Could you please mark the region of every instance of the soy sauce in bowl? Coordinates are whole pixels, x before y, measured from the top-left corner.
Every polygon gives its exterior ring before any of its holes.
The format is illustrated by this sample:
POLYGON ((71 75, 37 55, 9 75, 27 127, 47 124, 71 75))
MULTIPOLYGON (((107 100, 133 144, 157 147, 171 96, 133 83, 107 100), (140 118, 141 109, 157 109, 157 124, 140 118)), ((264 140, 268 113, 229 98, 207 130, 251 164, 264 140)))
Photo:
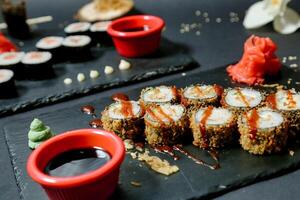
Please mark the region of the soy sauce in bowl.
POLYGON ((87 148, 83 149, 78 149, 65 152, 60 154, 50 161, 47 165, 45 169, 45 173, 51 176, 64 177, 76 176, 84 174, 98 169, 109 161, 111 158, 110 154, 104 150, 100 148, 87 148))
POLYGON ((151 28, 149 26, 145 25, 144 26, 136 27, 128 28, 120 30, 123 32, 134 32, 143 31, 147 31, 151 28))

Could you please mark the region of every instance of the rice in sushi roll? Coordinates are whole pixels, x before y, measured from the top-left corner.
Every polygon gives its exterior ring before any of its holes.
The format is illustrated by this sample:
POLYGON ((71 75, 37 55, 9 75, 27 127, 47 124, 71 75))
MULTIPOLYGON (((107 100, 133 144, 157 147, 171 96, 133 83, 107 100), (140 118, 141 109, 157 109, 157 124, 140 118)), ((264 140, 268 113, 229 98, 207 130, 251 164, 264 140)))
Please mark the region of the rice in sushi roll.
POLYGON ((70 24, 64 28, 64 32, 68 35, 86 35, 90 32, 89 31, 91 24, 87 22, 75 22, 70 24))
POLYGON ((194 85, 187 87, 181 91, 181 103, 184 105, 189 109, 193 109, 203 107, 207 107, 205 106, 212 105, 217 106, 219 103, 219 99, 222 93, 222 90, 220 86, 216 85, 202 85, 196 84, 198 85, 194 85))
POLYGON ((267 104, 270 108, 278 110, 281 112, 288 118, 290 129, 290 130, 294 132, 292 134, 296 135, 300 130, 300 93, 295 91, 294 89, 289 89, 291 90, 279 90, 275 93, 268 96, 266 100, 267 104))
POLYGON ((8 69, 13 71, 15 75, 16 79, 22 79, 23 71, 23 66, 21 62, 22 58, 23 58, 24 54, 23 52, 6 52, 1 54, 0 55, 0 69, 8 69))
POLYGON ((176 87, 172 86, 159 86, 155 87, 150 87, 146 88, 141 91, 140 100, 141 106, 145 107, 145 108, 150 106, 153 105, 168 103, 169 103, 173 104, 178 102, 179 100, 179 96, 176 87))
POLYGON ((99 43, 105 45, 111 45, 112 43, 112 39, 108 33, 107 34, 107 29, 108 27, 111 23, 111 21, 100 21, 102 22, 97 22, 91 25, 90 29, 91 35, 94 44, 95 43, 99 43))
POLYGON ((90 58, 91 54, 90 50, 91 46, 91 39, 89 36, 81 35, 75 35, 73 36, 69 36, 64 39, 63 44, 65 50, 68 58, 73 61, 85 59, 90 58))
POLYGON ((189 125, 186 110, 184 106, 180 104, 176 104, 172 105, 173 104, 165 103, 167 104, 155 105, 147 108, 144 118, 145 124, 145 133, 147 141, 151 145, 172 145, 183 141, 180 139, 185 139, 186 134, 188 130, 189 125))
POLYGON ((233 112, 228 109, 224 108, 218 108, 210 106, 209 107, 197 109, 198 110, 193 111, 192 115, 190 118, 190 127, 192 130, 194 140, 193 143, 194 145, 204 149, 211 148, 218 148, 223 147, 229 144, 233 141, 236 127, 236 118, 233 112))
POLYGON ((41 39, 36 43, 36 48, 40 51, 47 51, 51 53, 53 57, 56 61, 60 61, 63 56, 61 55, 63 54, 62 49, 62 43, 64 39, 63 37, 53 36, 49 36, 41 39))
POLYGON ((265 98, 263 93, 257 90, 250 88, 240 88, 236 87, 238 88, 229 88, 225 90, 222 96, 221 103, 222 106, 231 110, 238 114, 243 112, 244 111, 252 109, 250 108, 260 107, 263 105, 264 101, 265 98))
POLYGON ((33 51, 25 54, 26 55, 22 58, 22 62, 24 66, 25 75, 27 79, 31 79, 35 80, 51 78, 55 76, 52 64, 52 54, 49 52, 43 52, 33 51))
POLYGON ((14 72, 12 70, 4 69, 0 69, 0 98, 7 98, 15 96, 17 94, 16 91, 14 76, 14 72))
POLYGON ((260 108, 258 109, 253 109, 240 115, 238 121, 238 128, 240 135, 240 143, 243 149, 248 151, 253 154, 268 154, 282 151, 286 145, 288 137, 288 122, 286 118, 279 112, 271 109, 265 108, 260 108))
POLYGON ((105 130, 114 132, 123 139, 134 139, 140 137, 144 135, 144 125, 143 116, 144 112, 142 108, 137 101, 117 101, 112 104, 105 108, 106 109, 102 112, 102 116, 101 121, 105 130))

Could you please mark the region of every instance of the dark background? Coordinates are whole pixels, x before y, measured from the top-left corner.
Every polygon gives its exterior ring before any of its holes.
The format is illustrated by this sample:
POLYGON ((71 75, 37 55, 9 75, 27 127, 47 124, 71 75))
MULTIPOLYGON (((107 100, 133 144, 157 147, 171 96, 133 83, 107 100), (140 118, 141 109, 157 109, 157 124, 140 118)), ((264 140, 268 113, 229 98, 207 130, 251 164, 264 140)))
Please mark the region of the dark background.
MULTIPOLYGON (((270 36, 279 46, 278 55, 281 57, 290 55, 299 57, 300 35, 299 31, 291 35, 281 35, 274 32, 270 24, 258 30, 252 31, 245 30, 241 24, 246 9, 255 1, 249 0, 162 0, 158 1, 148 0, 135 0, 137 12, 152 14, 160 16, 165 19, 167 25, 166 30, 163 34, 167 39, 180 44, 189 51, 192 56, 198 61, 201 67, 195 71, 206 71, 223 65, 238 60, 242 54, 243 42, 252 34, 256 34, 260 36, 270 36), (208 12, 210 20, 208 24, 203 23, 200 36, 198 36, 193 32, 182 34, 180 32, 180 23, 191 23, 203 21, 201 17, 194 16, 197 9, 202 12, 208 12), (240 23, 229 23, 229 12, 234 12, 238 13, 240 19, 240 23), (222 23, 216 23, 215 19, 219 17, 222 19, 222 23)), ((276 178, 267 180, 230 192, 219 197, 219 199, 299 199, 300 193, 300 171, 298 170, 276 178)), ((28 0, 28 13, 29 17, 35 17, 47 15, 53 15, 54 21, 50 23, 41 25, 35 29, 36 38, 44 29, 57 29, 59 22, 63 21, 67 23, 71 21, 72 17, 78 8, 86 2, 82 0, 63 0, 59 1, 39 0, 28 0)), ((0 134, 0 170, 2 173, 0 175, 0 199, 18 199, 19 197, 16 185, 3 134, 0 134)), ((28 112, 1 119, 0 124, 14 123, 18 119, 27 117, 32 118, 37 115, 44 112, 62 109, 67 105, 69 106, 80 102, 84 100, 96 98, 97 94, 90 96, 38 109, 28 112)), ((133 88, 155 84, 156 82, 169 80, 182 75, 179 74, 137 84, 138 85, 124 87, 104 92, 108 94, 117 91, 121 91, 125 88, 133 88)), ((289 5, 300 12, 300 3, 295 0, 289 5)), ((187 75, 194 72, 190 70, 187 75)), ((294 62, 299 65, 299 61, 294 62)))

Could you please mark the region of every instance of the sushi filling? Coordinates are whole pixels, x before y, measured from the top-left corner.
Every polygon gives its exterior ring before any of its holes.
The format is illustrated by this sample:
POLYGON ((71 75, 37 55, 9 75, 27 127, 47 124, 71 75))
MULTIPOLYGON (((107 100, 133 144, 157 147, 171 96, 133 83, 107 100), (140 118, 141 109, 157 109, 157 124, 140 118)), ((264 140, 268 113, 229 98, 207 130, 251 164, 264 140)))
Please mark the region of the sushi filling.
POLYGON ((213 98, 217 97, 217 94, 214 87, 212 86, 207 85, 204 85, 200 86, 191 86, 185 89, 183 93, 184 97, 190 99, 194 99, 199 100, 213 98))
POLYGON ((30 52, 26 53, 22 60, 22 63, 29 65, 33 65, 38 64, 45 63, 51 60, 52 56, 51 53, 47 52, 30 52))
POLYGON ((141 114, 141 108, 138 102, 132 101, 119 101, 109 106, 108 112, 108 116, 113 119, 123 119, 128 118, 139 117, 141 114))
POLYGON ((84 32, 88 31, 91 25, 90 23, 86 22, 76 22, 78 23, 73 23, 69 25, 66 27, 65 27, 64 31, 69 34, 73 33, 77 33, 84 32))
MULTIPOLYGON (((222 108, 214 108, 211 113, 208 117, 205 122, 205 125, 212 125, 214 126, 219 125, 223 125, 229 122, 232 118, 233 117, 231 112, 229 110, 222 108)), ((205 109, 201 109, 196 113, 195 117, 195 121, 197 124, 201 122, 199 121, 202 121, 205 115, 205 109)))
MULTIPOLYGON (((264 129, 271 128, 279 126, 283 123, 284 120, 281 114, 277 112, 269 110, 261 110, 258 112, 258 116, 259 116, 257 120, 256 125, 258 129, 264 129)), ((249 118, 249 113, 248 116, 249 118)))
POLYGON ((169 123, 175 122, 181 119, 182 116, 184 115, 185 109, 182 105, 174 105, 168 104, 164 104, 153 108, 148 109, 147 112, 146 118, 151 121, 154 122, 166 124, 171 124, 169 123))
POLYGON ((99 22, 95 23, 90 27, 90 31, 93 32, 106 32, 108 27, 111 23, 111 21, 102 21, 104 22, 99 22))
POLYGON ((276 104, 276 108, 280 110, 288 111, 295 110, 299 110, 300 108, 300 94, 295 92, 296 91, 288 90, 280 90, 275 94, 276 104))
POLYGON ((63 39, 62 37, 51 36, 43 38, 37 42, 36 47, 40 49, 52 49, 60 47, 62 45, 63 39))
POLYGON ((229 105, 233 107, 250 107, 252 108, 257 106, 261 103, 263 98, 262 94, 258 91, 248 88, 238 88, 236 89, 232 89, 228 91, 225 97, 225 102, 229 105))
MULTIPOLYGON (((0 72, 0 84, 5 83, 13 79, 14 74, 13 71, 5 69, 1 69, 0 72)), ((2 92, 4 92, 3 90, 2 92)))
POLYGON ((89 45, 91 41, 91 38, 89 36, 81 35, 76 35, 72 36, 69 36, 64 39, 63 44, 64 46, 69 47, 83 47, 89 45))
POLYGON ((15 65, 19 63, 22 59, 24 55, 24 53, 22 52, 5 52, 7 53, 2 53, 0 56, 0 66, 4 66, 15 65))
POLYGON ((165 103, 170 102, 175 99, 176 99, 176 95, 174 91, 175 88, 164 86, 158 86, 160 87, 152 88, 151 88, 144 92, 143 97, 142 95, 143 101, 151 103, 165 103))

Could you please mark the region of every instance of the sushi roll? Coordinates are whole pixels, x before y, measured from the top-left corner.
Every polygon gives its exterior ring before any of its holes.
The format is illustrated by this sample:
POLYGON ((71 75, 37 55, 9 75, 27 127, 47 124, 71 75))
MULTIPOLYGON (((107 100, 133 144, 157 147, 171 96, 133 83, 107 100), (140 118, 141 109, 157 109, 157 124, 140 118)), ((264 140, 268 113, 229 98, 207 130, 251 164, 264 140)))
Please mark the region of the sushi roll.
POLYGON ((123 139, 135 139, 140 137, 144 135, 144 125, 143 116, 144 112, 142 108, 137 101, 117 101, 112 104, 105 108, 106 109, 102 112, 102 116, 101 121, 105 130, 114 132, 123 139))
POLYGON ((233 112, 228 109, 224 108, 218 108, 211 106, 205 108, 201 108, 194 111, 193 112, 190 118, 190 127, 192 131, 194 140, 193 143, 194 145, 204 149, 211 148, 218 148, 223 147, 229 144, 233 141, 236 127, 236 118, 233 112))
POLYGON ((253 154, 268 154, 282 151, 286 145, 288 137, 288 122, 286 118, 279 112, 268 108, 263 108, 255 109, 255 108, 251 110, 240 115, 238 121, 238 128, 240 135, 240 143, 243 149, 253 154))
POLYGON ((36 48, 40 51, 47 51, 51 53, 53 57, 53 60, 58 61, 60 61, 61 60, 63 56, 61 55, 63 54, 62 47, 63 37, 53 36, 49 36, 41 39, 36 43, 36 48))
POLYGON ((4 69, 0 69, 0 98, 7 98, 15 96, 17 94, 15 84, 14 76, 14 72, 12 70, 4 69))
POLYGON ((87 22, 77 22, 70 24, 64 28, 64 32, 68 35, 88 35, 89 33, 89 31, 91 24, 87 22))
POLYGON ((295 91, 294 89, 286 90, 282 89, 273 94, 270 94, 266 99, 267 106, 273 109, 279 110, 281 112, 288 118, 290 129, 291 134, 294 135, 300 131, 300 93, 295 91))
POLYGON ((202 85, 196 84, 198 85, 194 85, 187 87, 181 91, 181 103, 187 107, 189 109, 193 109, 203 107, 207 107, 205 106, 212 105, 216 106, 219 104, 219 100, 222 93, 222 89, 220 86, 216 85, 202 85))
POLYGON ((179 102, 179 96, 176 87, 172 86, 159 86, 155 87, 150 87, 143 89, 140 96, 140 100, 141 106, 145 107, 145 108, 150 106, 153 105, 168 103, 174 104, 179 102))
POLYGON ((93 41, 94 44, 99 43, 105 45, 112 45, 112 39, 108 33, 107 34, 107 29, 108 27, 111 23, 111 21, 103 21, 101 22, 97 22, 91 25, 90 29, 91 37, 93 41))
POLYGON ((167 104, 154 105, 146 109, 146 112, 144 117, 145 125, 145 132, 146 138, 149 144, 154 146, 157 145, 171 145, 176 144, 183 141, 181 140, 186 138, 185 137, 188 130, 188 119, 186 110, 184 106, 180 104, 173 104, 165 103, 167 104))
POLYGON ((91 43, 91 39, 89 36, 81 35, 73 35, 75 36, 70 36, 66 37, 63 41, 63 46, 66 51, 67 57, 72 61, 79 61, 83 59, 87 59, 91 57, 91 51, 90 53, 91 43))
POLYGON ((51 78, 55 76, 54 71, 52 65, 52 54, 49 52, 43 52, 33 51, 25 54, 21 62, 23 62, 25 75, 27 79, 37 80, 51 78))
POLYGON ((23 71, 23 66, 21 62, 22 58, 23 58, 24 54, 23 52, 8 52, 0 54, 0 69, 9 69, 13 71, 15 75, 16 79, 22 79, 23 71))
POLYGON ((249 110, 252 108, 257 107, 261 107, 264 103, 265 95, 261 92, 257 90, 250 88, 240 88, 236 87, 238 88, 229 88, 225 90, 222 96, 221 103, 222 106, 231 110, 238 114, 242 113, 244 111, 249 110))

